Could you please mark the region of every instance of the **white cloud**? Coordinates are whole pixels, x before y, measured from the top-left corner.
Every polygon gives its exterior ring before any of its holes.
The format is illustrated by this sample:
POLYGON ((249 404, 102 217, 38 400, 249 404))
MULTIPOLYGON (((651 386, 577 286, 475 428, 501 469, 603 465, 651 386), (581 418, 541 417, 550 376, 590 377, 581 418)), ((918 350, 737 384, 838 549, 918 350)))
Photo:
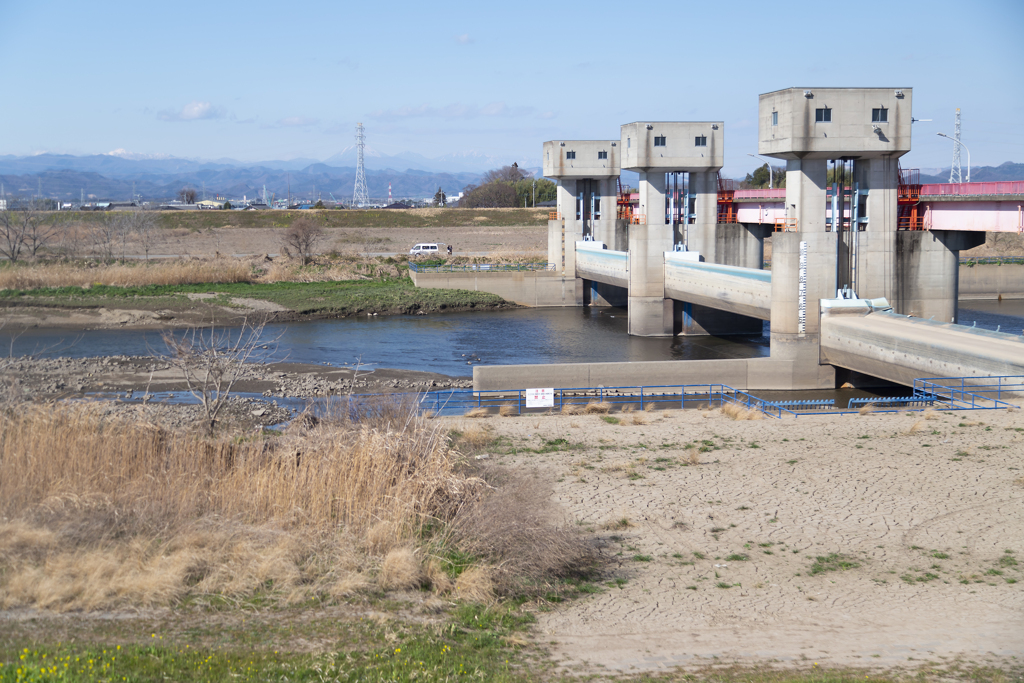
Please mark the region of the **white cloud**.
POLYGON ((213 105, 209 102, 192 101, 184 106, 180 111, 176 111, 169 109, 162 110, 157 115, 158 119, 166 121, 184 121, 201 120, 223 118, 225 115, 223 108, 213 105))
POLYGON ((458 44, 465 45, 472 44, 474 41, 467 32, 467 34, 457 35, 454 39, 458 44))

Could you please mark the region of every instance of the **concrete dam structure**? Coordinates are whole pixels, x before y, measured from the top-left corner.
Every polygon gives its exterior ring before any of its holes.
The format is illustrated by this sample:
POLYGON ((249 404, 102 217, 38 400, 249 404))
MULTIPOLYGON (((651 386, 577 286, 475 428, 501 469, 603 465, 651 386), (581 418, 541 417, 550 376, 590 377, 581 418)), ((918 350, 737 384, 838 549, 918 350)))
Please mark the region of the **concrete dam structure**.
POLYGON ((581 366, 480 366, 473 369, 477 390, 555 386, 642 385, 715 381, 742 389, 830 389, 860 374, 906 384, 919 377, 1024 375, 1024 337, 971 330, 956 325, 960 251, 983 244, 987 225, 1012 226, 1013 196, 988 199, 994 209, 974 203, 969 221, 957 223, 944 216, 964 212, 963 204, 945 213, 940 195, 922 204, 920 188, 898 162, 911 148, 912 92, 910 88, 790 88, 759 96, 758 154, 786 162, 786 188, 760 200, 756 212, 718 179, 724 156, 725 122, 638 122, 622 125, 618 140, 553 140, 543 144, 544 175, 558 181, 558 206, 548 222, 548 271, 530 276, 562 297, 551 305, 628 305, 628 334, 644 336, 758 334, 765 319, 771 322, 770 358, 745 360, 585 364, 581 366), (625 206, 615 184, 622 169, 639 173, 636 201, 625 206), (764 239, 772 235, 771 270, 764 270, 764 239))

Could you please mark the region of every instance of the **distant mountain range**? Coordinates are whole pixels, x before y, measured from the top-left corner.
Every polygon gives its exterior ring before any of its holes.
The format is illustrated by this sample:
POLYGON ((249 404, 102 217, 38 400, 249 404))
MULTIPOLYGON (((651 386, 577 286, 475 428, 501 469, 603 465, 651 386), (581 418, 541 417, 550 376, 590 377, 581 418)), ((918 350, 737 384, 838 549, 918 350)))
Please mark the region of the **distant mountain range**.
MULTIPOLYGON (((987 166, 975 167, 971 169, 971 182, 991 182, 1024 180, 1024 163, 1016 163, 1007 161, 998 166, 987 166)), ((950 166, 933 175, 921 174, 920 179, 921 184, 942 183, 948 183, 950 176, 950 166)), ((962 164, 961 171, 962 178, 966 183, 967 166, 962 164)))
MULTIPOLYGON (((174 198, 183 187, 191 186, 211 197, 220 196, 232 199, 261 194, 263 189, 279 198, 290 195, 297 198, 333 197, 344 203, 351 201, 356 171, 356 152, 353 146, 322 162, 312 159, 273 160, 247 163, 231 159, 197 160, 158 155, 139 155, 119 149, 107 154, 80 156, 46 153, 30 156, 0 156, 0 180, 7 195, 32 196, 39 194, 69 202, 77 201, 84 192, 87 200, 128 200, 134 190, 146 200, 165 200, 174 198)), ((485 171, 509 163, 498 158, 474 153, 449 155, 433 159, 410 153, 388 156, 367 148, 364 157, 368 189, 372 198, 387 198, 389 182, 394 199, 432 197, 439 186, 449 194, 456 194, 468 185, 478 183, 485 171)))

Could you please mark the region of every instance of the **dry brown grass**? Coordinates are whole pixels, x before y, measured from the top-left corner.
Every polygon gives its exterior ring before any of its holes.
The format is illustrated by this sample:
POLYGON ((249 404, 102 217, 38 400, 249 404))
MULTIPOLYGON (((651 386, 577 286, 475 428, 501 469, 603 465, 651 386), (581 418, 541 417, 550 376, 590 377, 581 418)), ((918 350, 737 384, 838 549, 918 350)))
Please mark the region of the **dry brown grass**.
POLYGON ((518 406, 513 403, 505 403, 500 407, 499 411, 499 415, 503 417, 509 417, 518 416, 519 414, 518 406))
POLYGON ((928 420, 934 420, 939 419, 939 415, 935 411, 933 408, 928 408, 923 411, 922 415, 923 419, 928 420))
POLYGON ((924 420, 918 420, 912 425, 908 431, 908 434, 915 434, 925 429, 925 425, 924 420))
POLYGON ((621 412, 626 413, 630 413, 636 410, 637 406, 631 403, 626 403, 621 407, 621 412))
POLYGON ((866 415, 875 412, 876 407, 873 403, 869 403, 862 406, 858 411, 859 415, 866 415))
MULTIPOLYGON (((592 562, 591 549, 575 527, 560 519, 551 501, 550 487, 541 485, 536 476, 495 468, 480 473, 489 485, 479 498, 462 510, 451 526, 451 533, 460 548, 487 563, 494 590, 500 593, 536 590, 546 578, 570 576, 592 562)), ((456 594, 460 594, 460 585, 456 583, 456 594)))
POLYGON ((634 527, 636 525, 627 517, 623 516, 623 517, 606 522, 600 526, 606 530, 623 530, 634 527))
POLYGON ((495 583, 490 568, 478 566, 472 566, 465 569, 456 579, 454 589, 457 597, 474 602, 488 603, 494 599, 495 591, 495 583))
POLYGON ((577 404, 564 404, 559 412, 563 415, 578 415, 583 412, 583 408, 577 404))
POLYGON ((424 569, 426 578, 434 592, 441 594, 448 594, 454 587, 454 582, 444 570, 442 563, 435 558, 430 558, 426 563, 424 569))
POLYGON ((611 404, 607 402, 602 402, 592 401, 585 406, 584 411, 585 414, 608 414, 611 409, 611 404))
MULTIPOLYGON (((424 521, 450 520, 480 486, 455 473, 447 439, 412 415, 401 429, 386 429, 384 417, 376 425, 324 422, 309 436, 247 441, 215 440, 102 417, 101 408, 90 406, 31 407, 3 417, 0 426, 0 540, 0 607, 33 606, 60 610, 167 604, 190 594, 247 595, 271 585, 283 601, 314 592, 341 594, 366 581, 350 576, 360 563, 347 556, 354 537, 382 553, 402 545, 424 521), (339 542, 339 532, 350 540, 339 542)), ((382 569, 384 582, 402 583, 382 569)))
POLYGON ((759 420, 763 418, 763 414, 758 410, 746 408, 738 404, 730 403, 726 403, 720 408, 720 412, 730 418, 737 421, 752 420, 759 420))
POLYGON ((465 413, 465 417, 472 418, 485 418, 490 416, 490 412, 487 408, 481 407, 471 409, 465 413))
POLYGON ((378 585, 384 590, 407 589, 416 588, 423 584, 425 577, 425 573, 415 550, 409 547, 394 549, 387 554, 382 563, 378 579, 378 585))
POLYGON ((130 265, 106 265, 94 267, 64 263, 38 263, 0 269, 0 289, 33 289, 47 287, 80 287, 87 288, 97 285, 119 286, 124 287, 150 285, 176 285, 212 282, 225 283, 254 281, 255 277, 249 263, 235 259, 215 259, 206 261, 197 260, 141 263, 130 265))
POLYGON ((698 450, 695 446, 687 450, 688 456, 687 460, 690 465, 700 465, 700 455, 698 450))
MULTIPOLYGON (((99 405, 32 406, 0 418, 0 609, 34 607, 58 611, 160 606, 216 594, 238 598, 258 593, 287 604, 314 597, 342 599, 365 589, 397 590, 430 584, 436 592, 485 601, 523 586, 541 586, 590 562, 591 552, 574 527, 556 519, 548 492, 534 480, 498 470, 485 472, 488 481, 455 469, 461 459, 446 434, 403 404, 392 402, 360 409, 355 417, 331 418, 278 438, 215 439, 107 417, 99 405), (452 582, 439 558, 450 546, 480 558, 482 564, 452 582)), ((478 427, 479 439, 491 443, 490 430, 478 427)))
POLYGON ((459 436, 456 442, 457 447, 461 450, 470 452, 470 453, 481 450, 491 444, 494 440, 494 435, 493 428, 488 425, 473 424, 464 430, 459 436))
POLYGON ((631 421, 633 425, 647 425, 647 420, 643 413, 636 413, 632 415, 631 421))

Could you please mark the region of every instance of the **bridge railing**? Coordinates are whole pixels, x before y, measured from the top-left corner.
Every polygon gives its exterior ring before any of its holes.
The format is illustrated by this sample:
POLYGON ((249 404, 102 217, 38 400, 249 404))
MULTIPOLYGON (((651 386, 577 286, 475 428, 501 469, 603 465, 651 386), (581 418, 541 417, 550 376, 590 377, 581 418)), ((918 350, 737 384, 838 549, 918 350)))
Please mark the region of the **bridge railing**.
POLYGON ((1024 181, 998 181, 996 182, 951 183, 925 184, 921 186, 920 195, 937 196, 960 196, 983 195, 1016 194, 1024 194, 1024 181))
POLYGON ((770 189, 764 188, 759 189, 747 189, 735 190, 734 199, 759 199, 784 200, 786 196, 786 188, 774 188, 770 189))
POLYGON ((524 263, 502 264, 459 264, 423 265, 410 262, 409 267, 411 271, 419 273, 446 273, 469 272, 499 272, 522 271, 552 271, 556 269, 554 263, 524 263))

